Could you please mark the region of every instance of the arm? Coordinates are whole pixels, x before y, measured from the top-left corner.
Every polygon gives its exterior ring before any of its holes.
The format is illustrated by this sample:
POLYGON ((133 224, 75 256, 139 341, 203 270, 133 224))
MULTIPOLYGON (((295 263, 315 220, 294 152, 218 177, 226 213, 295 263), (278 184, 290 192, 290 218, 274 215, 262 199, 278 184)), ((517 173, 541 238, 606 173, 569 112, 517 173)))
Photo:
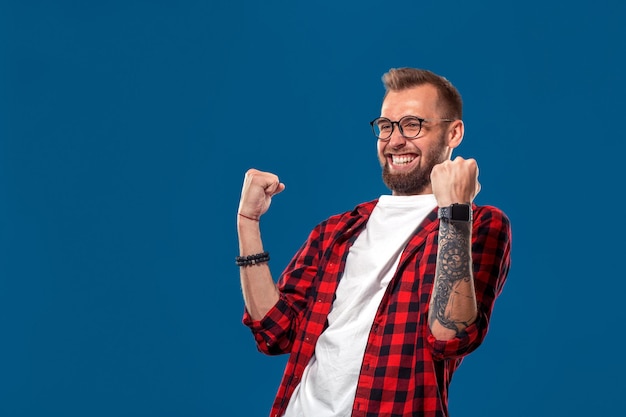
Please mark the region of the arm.
POLYGON ((471 246, 471 223, 456 223, 441 221, 439 229, 439 238, 437 260, 434 287, 429 310, 429 325, 434 336, 440 340, 449 340, 455 337, 477 319, 477 306, 472 267, 471 246))
MULTIPOLYGON (((272 196, 277 194, 284 190, 285 186, 281 183, 276 175, 251 169, 246 173, 242 190, 237 219, 237 226, 240 255, 245 256, 263 252, 263 245, 261 237, 259 219, 269 208, 272 196)), ((279 298, 279 293, 267 263, 262 263, 253 265, 240 267, 241 287, 246 308, 252 319, 259 320, 275 305, 279 298)))
POLYGON ((427 340, 434 358, 439 359, 460 358, 470 353, 480 346, 487 334, 495 302, 502 291, 510 269, 511 235, 511 226, 508 217, 498 207, 488 206, 474 206, 474 219, 472 225, 471 262, 473 266, 472 272, 477 308, 477 317, 475 321, 452 339, 447 340, 429 330, 427 340))
MULTIPOLYGON (((429 308, 429 326, 434 337, 439 340, 450 340, 456 337, 476 320, 478 312, 474 283, 471 245, 472 237, 472 224, 440 221, 438 248, 434 285, 429 308)), ((440 207, 448 206, 454 203, 471 203, 480 189, 478 181, 478 168, 475 160, 457 157, 454 161, 449 160, 434 167, 431 174, 433 192, 440 207)))

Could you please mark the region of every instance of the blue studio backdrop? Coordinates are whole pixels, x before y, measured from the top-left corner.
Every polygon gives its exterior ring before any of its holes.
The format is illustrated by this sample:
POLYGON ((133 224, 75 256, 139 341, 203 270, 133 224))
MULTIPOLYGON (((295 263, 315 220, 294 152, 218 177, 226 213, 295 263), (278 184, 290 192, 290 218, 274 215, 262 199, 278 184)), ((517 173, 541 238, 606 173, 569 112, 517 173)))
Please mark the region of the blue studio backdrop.
POLYGON ((624 410, 621 399, 626 368, 620 336, 624 320, 625 273, 620 258, 625 244, 620 196, 623 185, 625 40, 626 5, 623 1, 447 1, 301 1, 133 0, 104 2, 0 0, 0 417, 145 417, 267 416, 287 357, 267 357, 257 352, 250 331, 241 324, 243 309, 237 266, 236 212, 244 171, 252 167, 277 173, 286 186, 263 219, 262 231, 275 277, 320 220, 385 193, 368 122, 379 114, 383 88, 380 76, 391 67, 424 67, 447 77, 463 94, 467 135, 455 154, 478 159, 482 189, 476 203, 497 205, 509 215, 513 228, 512 268, 502 296, 498 299, 486 342, 464 362, 451 384, 450 407, 452 417, 534 417, 617 415, 624 410))

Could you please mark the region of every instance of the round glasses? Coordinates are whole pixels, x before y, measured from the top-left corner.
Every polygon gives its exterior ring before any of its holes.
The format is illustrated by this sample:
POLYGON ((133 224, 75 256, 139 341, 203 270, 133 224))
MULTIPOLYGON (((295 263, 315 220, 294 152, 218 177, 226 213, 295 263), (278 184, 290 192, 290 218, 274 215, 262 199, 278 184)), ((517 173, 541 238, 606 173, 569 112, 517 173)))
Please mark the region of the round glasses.
POLYGON ((390 139, 395 125, 397 125, 400 133, 404 138, 411 139, 416 138, 421 132, 423 122, 439 121, 450 122, 454 121, 456 119, 438 118, 433 118, 427 119, 414 116, 404 116, 398 121, 391 121, 390 119, 383 117, 376 118, 370 122, 374 135, 380 140, 386 141, 390 139))

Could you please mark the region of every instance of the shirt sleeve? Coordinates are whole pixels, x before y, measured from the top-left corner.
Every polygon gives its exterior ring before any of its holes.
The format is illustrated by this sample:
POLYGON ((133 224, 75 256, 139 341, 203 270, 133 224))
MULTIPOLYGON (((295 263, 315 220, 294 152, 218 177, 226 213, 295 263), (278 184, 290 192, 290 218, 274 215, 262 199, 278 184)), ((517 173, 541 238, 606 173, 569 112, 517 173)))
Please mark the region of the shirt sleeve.
POLYGON ((472 242, 472 253, 474 276, 474 282, 478 308, 478 315, 476 321, 469 326, 455 338, 447 341, 437 340, 428 329, 427 342, 430 346, 435 359, 442 359, 463 357, 476 349, 483 341, 487 333, 490 319, 496 298, 500 295, 507 277, 510 267, 511 231, 510 222, 507 216, 500 210, 491 206, 475 207, 472 242))
POLYGON ((294 325, 298 320, 298 315, 282 294, 279 300, 261 320, 253 320, 250 316, 247 310, 244 311, 243 324, 250 328, 256 342, 258 350, 263 353, 269 355, 277 355, 289 352, 293 341, 290 335, 294 333, 293 329, 294 325))

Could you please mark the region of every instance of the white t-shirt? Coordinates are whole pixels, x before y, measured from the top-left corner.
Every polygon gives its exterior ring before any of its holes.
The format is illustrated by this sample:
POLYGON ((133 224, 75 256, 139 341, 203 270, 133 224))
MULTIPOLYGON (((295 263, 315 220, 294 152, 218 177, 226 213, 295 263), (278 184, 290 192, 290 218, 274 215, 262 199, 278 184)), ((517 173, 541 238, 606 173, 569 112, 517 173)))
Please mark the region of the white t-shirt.
POLYGON ((364 229, 349 250, 343 275, 338 285, 336 297, 328 317, 328 326, 318 339, 314 354, 304 371, 300 384, 296 387, 283 417, 331 417, 350 416, 355 396, 357 383, 369 332, 381 300, 395 272, 402 252, 411 235, 423 220, 437 205, 433 194, 410 196, 381 196, 364 229))

